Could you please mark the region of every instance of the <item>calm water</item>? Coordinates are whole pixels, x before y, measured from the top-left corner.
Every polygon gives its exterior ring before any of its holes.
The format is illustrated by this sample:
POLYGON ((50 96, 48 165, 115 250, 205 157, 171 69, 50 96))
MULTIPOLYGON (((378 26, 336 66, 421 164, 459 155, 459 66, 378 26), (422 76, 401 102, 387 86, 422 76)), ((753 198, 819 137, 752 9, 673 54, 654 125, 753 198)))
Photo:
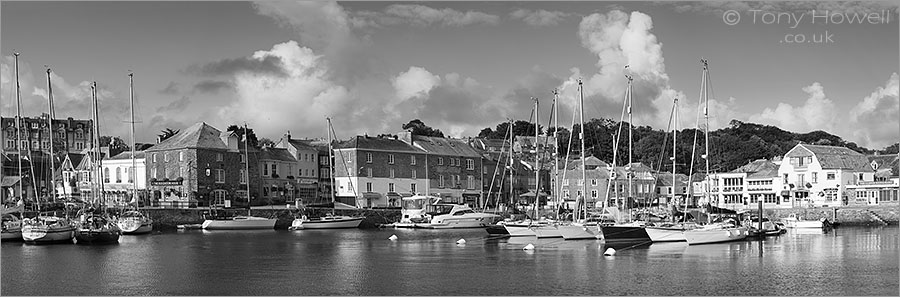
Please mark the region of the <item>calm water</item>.
POLYGON ((102 246, 2 244, 2 295, 895 295, 900 294, 898 228, 858 228, 844 227, 828 233, 792 232, 767 240, 694 246, 678 243, 657 244, 635 247, 620 247, 615 257, 601 256, 605 247, 597 241, 572 241, 526 238, 488 239, 481 229, 453 231, 386 229, 382 230, 298 231, 192 231, 158 233, 140 236, 123 236, 118 245, 102 246), (523 251, 522 246, 535 243, 535 251, 523 251), (460 237, 469 241, 463 247, 455 243, 460 237), (392 233, 400 236, 397 241, 386 240, 392 233))

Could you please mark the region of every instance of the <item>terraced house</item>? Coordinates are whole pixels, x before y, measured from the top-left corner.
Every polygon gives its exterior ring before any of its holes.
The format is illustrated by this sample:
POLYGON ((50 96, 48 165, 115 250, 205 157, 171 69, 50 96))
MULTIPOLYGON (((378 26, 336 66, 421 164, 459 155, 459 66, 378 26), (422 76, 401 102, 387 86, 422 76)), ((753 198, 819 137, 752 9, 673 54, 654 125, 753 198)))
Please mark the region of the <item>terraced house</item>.
POLYGON ((864 182, 874 181, 875 173, 870 164, 868 158, 864 155, 844 147, 813 145, 800 143, 785 154, 778 170, 781 187, 781 195, 790 197, 792 207, 834 206, 844 204, 844 201, 849 201, 848 186, 864 182))

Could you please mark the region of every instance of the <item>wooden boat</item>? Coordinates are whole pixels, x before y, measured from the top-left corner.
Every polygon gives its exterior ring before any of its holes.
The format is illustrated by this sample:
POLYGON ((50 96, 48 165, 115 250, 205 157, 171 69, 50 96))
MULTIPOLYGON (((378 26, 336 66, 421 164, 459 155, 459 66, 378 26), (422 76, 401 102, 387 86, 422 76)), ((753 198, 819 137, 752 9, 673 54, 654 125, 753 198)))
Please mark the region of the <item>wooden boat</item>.
POLYGON ((76 244, 117 244, 122 231, 115 222, 116 221, 105 215, 86 212, 83 217, 81 224, 76 230, 75 234, 76 244))
POLYGON ((75 235, 76 226, 70 220, 54 216, 40 216, 33 218, 23 219, 21 233, 23 240, 27 243, 39 244, 46 243, 71 243, 75 235))

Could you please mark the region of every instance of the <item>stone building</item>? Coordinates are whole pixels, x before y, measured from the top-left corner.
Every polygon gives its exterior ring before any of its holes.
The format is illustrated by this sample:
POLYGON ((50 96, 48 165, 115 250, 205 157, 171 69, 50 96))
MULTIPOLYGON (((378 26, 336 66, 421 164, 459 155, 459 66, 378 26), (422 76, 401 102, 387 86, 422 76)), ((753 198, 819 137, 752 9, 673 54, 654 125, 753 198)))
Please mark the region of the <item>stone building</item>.
POLYGON ((295 162, 294 173, 291 174, 295 180, 294 198, 300 199, 304 203, 319 203, 331 200, 330 189, 331 183, 331 179, 328 166, 328 141, 312 139, 292 139, 288 131, 275 145, 275 147, 286 149, 295 162))
POLYGON ((264 203, 260 197, 259 151, 253 147, 248 148, 235 132, 222 132, 202 121, 161 142, 145 151, 148 181, 147 187, 154 205, 178 207, 193 206, 236 206, 259 205, 264 203))
MULTIPOLYGON (((91 147, 91 141, 93 134, 93 122, 89 120, 78 120, 70 117, 66 119, 53 119, 53 127, 48 127, 48 114, 44 113, 39 117, 23 117, 21 122, 20 141, 19 149, 33 151, 49 152, 50 144, 50 131, 54 132, 53 137, 57 145, 53 150, 62 149, 70 153, 76 153, 91 147)), ((0 136, 0 143, 8 154, 17 154, 16 137, 16 125, 14 117, 1 117, 0 124, 1 131, 0 136)))

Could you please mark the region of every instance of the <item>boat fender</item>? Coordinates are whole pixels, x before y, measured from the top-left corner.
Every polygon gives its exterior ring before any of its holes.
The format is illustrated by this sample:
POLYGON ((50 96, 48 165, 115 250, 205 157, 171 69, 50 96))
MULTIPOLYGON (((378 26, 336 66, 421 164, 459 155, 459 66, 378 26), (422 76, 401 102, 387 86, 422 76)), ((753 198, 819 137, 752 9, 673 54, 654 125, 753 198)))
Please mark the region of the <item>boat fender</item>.
POLYGON ((464 245, 466 244, 466 240, 464 239, 459 239, 456 243, 459 245, 464 245))
POLYGON ((306 215, 302 215, 301 218, 303 220, 308 220, 308 217, 306 215))
POLYGON ((392 241, 394 241, 398 239, 399 238, 395 235, 391 235, 388 239, 392 241))
POLYGON ((616 250, 612 248, 607 248, 603 255, 606 256, 614 256, 616 254, 616 250))

